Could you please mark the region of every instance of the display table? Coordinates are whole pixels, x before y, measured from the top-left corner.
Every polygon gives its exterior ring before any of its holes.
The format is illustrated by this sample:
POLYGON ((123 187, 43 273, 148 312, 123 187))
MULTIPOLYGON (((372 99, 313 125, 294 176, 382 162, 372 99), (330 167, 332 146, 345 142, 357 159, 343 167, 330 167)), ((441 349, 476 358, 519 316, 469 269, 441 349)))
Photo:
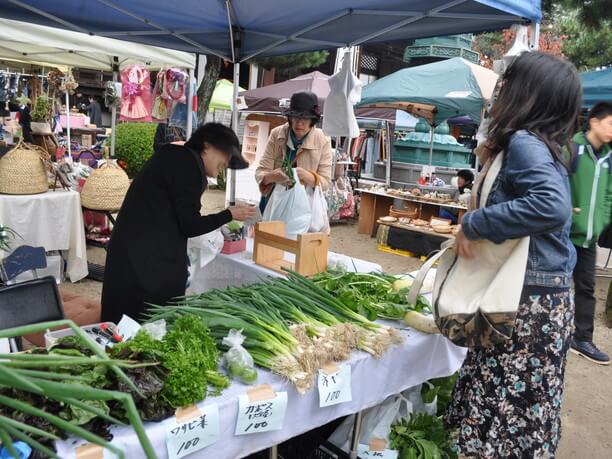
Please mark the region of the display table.
POLYGON ((376 233, 376 223, 381 217, 389 215, 390 207, 392 206, 395 199, 400 200, 405 202, 405 207, 412 210, 413 209, 418 211, 418 218, 425 220, 438 216, 440 208, 454 209, 458 211, 458 219, 460 223, 463 216, 467 210, 467 207, 454 204, 432 202, 421 199, 417 197, 405 196, 400 196, 378 191, 372 191, 365 189, 356 189, 355 191, 361 194, 358 232, 361 234, 368 234, 373 237, 376 233))
POLYGON ((79 192, 58 190, 34 195, 12 195, 0 194, 0 222, 17 232, 19 236, 13 243, 14 247, 21 245, 40 246, 44 247, 46 251, 63 251, 67 261, 67 275, 73 283, 86 277, 88 273, 85 236, 79 192))
MULTIPOLYGON (((82 128, 86 126, 84 125, 90 124, 90 120, 89 116, 79 114, 70 115, 70 125, 71 129, 76 128, 82 128)), ((60 123, 63 128, 67 128, 67 117, 64 113, 64 115, 60 115, 60 123)))
MULTIPOLYGON (((238 286, 260 282, 267 277, 283 277, 280 273, 256 264, 252 259, 253 255, 253 239, 247 239, 247 251, 229 255, 220 254, 211 262, 202 267, 198 259, 193 260, 191 284, 187 290, 187 294, 200 293, 213 288, 224 288, 228 286, 238 286)), ((333 265, 340 261, 348 271, 367 272, 379 272, 383 270, 380 265, 362 260, 329 252, 328 259, 328 264, 333 265)), ((192 249, 195 245, 195 241, 190 240, 188 246, 192 249)), ((294 261, 292 255, 287 254, 287 260, 294 261)))
MULTIPOLYGON (((353 353, 350 363, 352 374, 352 401, 325 408, 319 408, 318 392, 315 387, 301 396, 290 383, 267 371, 259 370, 258 384, 269 383, 275 392, 286 391, 288 396, 287 410, 282 430, 270 432, 239 436, 234 435, 238 409, 238 396, 245 393, 249 387, 235 382, 219 397, 209 398, 199 407, 216 403, 219 410, 219 436, 216 443, 192 454, 189 458, 237 459, 281 443, 289 439, 339 418, 379 404, 388 397, 433 378, 447 376, 459 369, 465 356, 465 349, 456 346, 440 335, 427 335, 411 330, 403 330, 404 343, 393 347, 380 359, 376 359, 362 352, 353 353)), ((112 443, 123 448, 129 459, 145 458, 132 427, 113 427, 112 431, 114 438, 112 443)), ((168 458, 165 443, 165 432, 174 422, 174 417, 158 423, 145 423, 146 430, 159 459, 168 458)), ((64 459, 75 458, 74 447, 85 442, 77 443, 69 440, 57 443, 58 455, 64 459)))

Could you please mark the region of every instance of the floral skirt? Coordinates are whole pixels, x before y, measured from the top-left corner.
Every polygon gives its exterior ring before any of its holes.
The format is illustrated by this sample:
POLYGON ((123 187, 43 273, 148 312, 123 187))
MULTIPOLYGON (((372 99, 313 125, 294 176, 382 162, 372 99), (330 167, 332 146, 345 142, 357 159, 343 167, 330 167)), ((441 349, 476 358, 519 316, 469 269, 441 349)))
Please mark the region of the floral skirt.
POLYGON ((561 407, 566 359, 573 328, 574 306, 570 290, 527 287, 523 293, 512 339, 495 347, 469 350, 451 401, 446 413, 445 420, 450 426, 459 429, 455 448, 463 457, 494 458, 553 458, 561 436, 561 407))

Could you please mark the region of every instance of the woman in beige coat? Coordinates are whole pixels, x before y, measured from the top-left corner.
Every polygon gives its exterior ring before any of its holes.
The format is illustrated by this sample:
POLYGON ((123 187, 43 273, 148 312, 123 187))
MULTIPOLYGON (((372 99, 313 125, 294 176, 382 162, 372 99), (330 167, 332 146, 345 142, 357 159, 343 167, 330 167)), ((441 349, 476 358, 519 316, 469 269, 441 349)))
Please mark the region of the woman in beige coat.
POLYGON ((331 181, 332 158, 331 141, 320 129, 315 127, 320 118, 320 112, 317 96, 311 92, 297 92, 291 97, 290 108, 285 114, 289 122, 276 128, 271 131, 266 150, 260 162, 255 174, 262 196, 260 207, 263 213, 269 195, 276 184, 285 184, 290 181, 289 177, 284 173, 282 167, 284 161, 288 161, 294 167, 301 183, 308 187, 314 187, 320 184, 324 192, 328 189, 331 181))

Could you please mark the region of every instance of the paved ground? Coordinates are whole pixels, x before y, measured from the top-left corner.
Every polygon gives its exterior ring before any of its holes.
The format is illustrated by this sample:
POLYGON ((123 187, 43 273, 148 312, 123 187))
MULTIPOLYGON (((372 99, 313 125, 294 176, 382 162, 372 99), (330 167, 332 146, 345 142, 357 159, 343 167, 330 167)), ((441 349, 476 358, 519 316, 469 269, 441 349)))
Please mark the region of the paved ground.
MULTIPOLYGON (((563 408, 563 435, 560 449, 557 455, 558 459, 607 459, 612 457, 612 367, 602 367, 570 354, 566 375, 565 398, 563 408)), ((357 234, 357 227, 353 225, 339 225, 333 227, 330 250, 378 263, 389 273, 400 273, 418 269, 420 262, 416 259, 389 254, 378 251, 375 240, 363 235, 357 234)), ((602 349, 612 355, 612 330, 604 326, 603 310, 609 282, 600 278, 597 285, 597 296, 598 300, 596 321, 595 340, 602 349)), ((70 285, 71 289, 84 295, 100 298, 101 283, 85 280, 79 283, 70 285)), ((205 192, 204 206, 207 211, 219 210, 223 204, 223 195, 217 192, 205 192)), ((103 262, 104 253, 97 249, 88 255, 98 263, 103 262)))

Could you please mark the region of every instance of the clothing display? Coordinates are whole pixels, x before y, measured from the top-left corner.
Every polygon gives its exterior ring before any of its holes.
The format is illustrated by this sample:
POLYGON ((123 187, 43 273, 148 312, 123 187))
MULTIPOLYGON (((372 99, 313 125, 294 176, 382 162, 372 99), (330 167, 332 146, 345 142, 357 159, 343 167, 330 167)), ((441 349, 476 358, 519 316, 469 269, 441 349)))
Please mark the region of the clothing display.
POLYGON ((354 112, 353 106, 361 100, 361 92, 363 84, 352 72, 350 68, 350 59, 346 55, 341 70, 336 74, 329 78, 330 93, 327 97, 324 109, 322 129, 326 135, 333 136, 340 136, 354 138, 359 136, 359 127, 354 112))
POLYGON ((149 122, 152 120, 151 113, 150 72, 142 66, 137 64, 133 64, 126 67, 121 70, 122 92, 121 100, 122 104, 121 108, 120 117, 121 121, 132 121, 149 122))

